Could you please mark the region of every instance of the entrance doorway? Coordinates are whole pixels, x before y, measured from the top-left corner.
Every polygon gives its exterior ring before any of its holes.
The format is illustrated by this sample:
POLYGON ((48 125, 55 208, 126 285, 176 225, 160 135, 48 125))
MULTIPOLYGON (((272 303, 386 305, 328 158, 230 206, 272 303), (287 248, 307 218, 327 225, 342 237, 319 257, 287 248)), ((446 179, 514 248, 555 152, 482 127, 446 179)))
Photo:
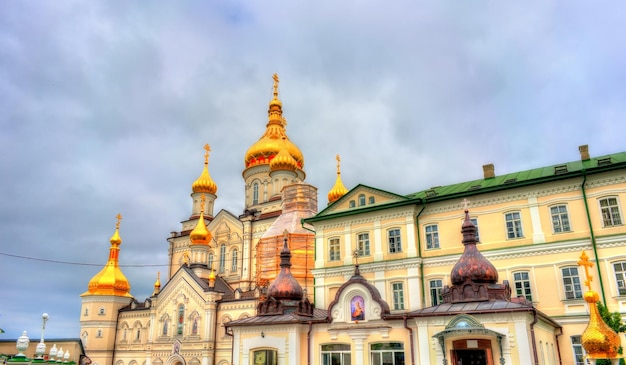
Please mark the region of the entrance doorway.
POLYGON ((454 365, 488 365, 486 351, 479 349, 474 350, 454 350, 455 360, 454 365))

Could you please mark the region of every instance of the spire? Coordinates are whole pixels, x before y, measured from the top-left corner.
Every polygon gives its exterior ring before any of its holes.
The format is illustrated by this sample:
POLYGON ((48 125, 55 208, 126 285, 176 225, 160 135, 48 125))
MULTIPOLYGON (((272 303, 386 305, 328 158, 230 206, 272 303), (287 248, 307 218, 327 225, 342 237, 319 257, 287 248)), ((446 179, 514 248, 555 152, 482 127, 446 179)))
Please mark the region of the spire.
POLYGON ((210 176, 208 169, 208 163, 209 153, 211 149, 209 145, 206 143, 204 147, 205 151, 205 158, 204 167, 202 172, 198 179, 192 183, 192 189, 193 193, 206 193, 210 194, 215 195, 217 191, 217 186, 210 176))
POLYGON ((190 233, 190 240, 192 245, 209 245, 212 238, 211 234, 206 227, 204 219, 205 196, 203 193, 201 196, 201 211, 200 216, 194 229, 190 233))
POLYGON ((270 285, 268 289, 268 294, 269 296, 279 300, 300 300, 303 296, 303 291, 301 286, 291 273, 291 253, 288 246, 288 241, 289 233, 286 229, 284 232, 284 246, 280 254, 281 262, 280 264, 281 270, 277 277, 270 285))
POLYGON ((286 133, 286 120, 283 116, 282 103, 279 97, 278 87, 279 81, 278 74, 273 74, 273 96, 269 103, 268 114, 268 121, 266 125, 266 130, 263 136, 247 150, 244 160, 246 169, 258 165, 268 165, 284 147, 287 151, 297 163, 297 169, 302 170, 304 165, 304 160, 301 150, 293 143, 289 139, 286 133))
POLYGON ((121 214, 118 214, 115 232, 110 239, 111 244, 108 261, 105 267, 90 280, 87 291, 80 296, 93 295, 109 295, 127 297, 133 298, 130 292, 130 284, 120 269, 118 260, 119 256, 119 247, 122 242, 119 232, 120 223, 122 218, 121 214))
POLYGON ((332 189, 328 193, 328 200, 330 204, 336 201, 348 192, 347 188, 343 184, 341 179, 340 162, 340 157, 337 153, 336 157, 337 163, 337 174, 336 181, 332 189))
POLYGON ((582 334, 582 345, 589 359, 616 359, 621 343, 619 335, 605 323, 600 315, 596 304, 599 300, 599 294, 591 289, 591 285, 592 277, 589 273, 589 268, 593 267, 593 263, 589 261, 587 254, 583 251, 577 264, 584 267, 586 279, 584 283, 588 290, 584 295, 584 299, 588 304, 590 315, 588 326, 582 334))
POLYGON ((158 294, 159 294, 161 285, 160 278, 160 272, 157 273, 157 278, 154 284, 154 291, 152 295, 154 296, 158 294))
POLYGON ((451 282, 455 285, 459 285, 468 280, 478 283, 497 283, 498 279, 498 274, 494 265, 482 255, 477 248, 476 231, 476 227, 471 221, 467 207, 467 201, 465 201, 465 218, 462 227, 463 238, 462 242, 465 248, 463 253, 451 271, 451 282))

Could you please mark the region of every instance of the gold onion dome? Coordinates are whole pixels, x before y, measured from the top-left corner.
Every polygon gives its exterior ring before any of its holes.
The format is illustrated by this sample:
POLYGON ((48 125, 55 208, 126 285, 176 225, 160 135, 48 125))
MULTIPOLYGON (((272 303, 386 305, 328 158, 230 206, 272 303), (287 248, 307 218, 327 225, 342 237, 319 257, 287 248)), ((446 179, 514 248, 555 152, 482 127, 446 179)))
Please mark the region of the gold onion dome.
POLYGON ((282 103, 278 97, 278 86, 279 80, 277 74, 274 74, 273 99, 269 102, 268 117, 268 121, 264 135, 248 149, 245 155, 244 161, 246 169, 258 165, 264 165, 269 164, 280 152, 284 148, 296 162, 297 168, 302 169, 304 166, 304 160, 302 152, 294 143, 290 141, 285 131, 286 121, 282 114, 282 103))
POLYGON ((330 204, 336 201, 348 192, 347 188, 343 184, 341 179, 340 164, 340 156, 336 154, 337 166, 337 176, 336 181, 332 189, 328 193, 328 200, 330 204))
POLYGON ((107 264, 102 270, 91 279, 88 285, 88 291, 82 294, 83 296, 88 295, 108 295, 128 297, 133 297, 130 293, 130 284, 120 269, 118 260, 119 256, 119 246, 122 242, 119 232, 120 221, 122 217, 119 213, 117 216, 116 230, 110 240, 111 245, 107 264))
POLYGON ((157 278, 154 284, 154 290, 153 295, 159 294, 161 285, 160 278, 160 272, 157 273, 157 278))
POLYGON ((200 216, 197 223, 195 227, 190 234, 190 240, 192 244, 210 245, 209 244, 212 238, 211 234, 206 227, 204 219, 204 212, 205 198, 204 193, 201 197, 201 211, 200 216))
POLYGON ((578 262, 579 266, 584 266, 586 277, 585 284, 589 289, 584 295, 584 299, 588 304, 590 315, 588 326, 582 334, 581 339, 582 346, 590 359, 614 359, 618 357, 618 352, 621 345, 620 339, 617 333, 603 321, 596 304, 599 300, 599 294, 591 290, 591 284, 592 278, 589 274, 588 269, 594 265, 589 260, 587 254, 583 251, 578 262))
POLYGON ((217 186, 211 177, 208 171, 208 163, 209 151, 211 151, 210 147, 207 143, 204 147, 205 151, 205 158, 204 167, 202 172, 200 176, 197 180, 193 182, 192 187, 193 193, 206 193, 215 195, 217 191, 217 186))
MULTIPOLYGON (((289 153, 286 148, 285 143, 284 145, 277 155, 271 160, 270 165, 270 171, 277 171, 284 170, 295 171, 298 166, 296 161, 289 153)), ((285 141, 286 137, 283 137, 283 142, 285 141)))

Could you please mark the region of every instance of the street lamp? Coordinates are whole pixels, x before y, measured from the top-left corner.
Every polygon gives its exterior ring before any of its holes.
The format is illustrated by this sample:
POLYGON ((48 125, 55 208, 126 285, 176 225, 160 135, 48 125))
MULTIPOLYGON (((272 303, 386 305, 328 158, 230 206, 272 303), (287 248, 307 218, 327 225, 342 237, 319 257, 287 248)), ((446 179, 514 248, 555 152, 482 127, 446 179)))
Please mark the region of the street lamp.
POLYGON ((36 347, 36 351, 35 352, 37 356, 36 359, 40 359, 42 360, 46 350, 46 346, 44 342, 44 335, 46 323, 49 317, 50 316, 46 313, 42 313, 42 321, 43 321, 41 334, 41 338, 39 343, 36 347))

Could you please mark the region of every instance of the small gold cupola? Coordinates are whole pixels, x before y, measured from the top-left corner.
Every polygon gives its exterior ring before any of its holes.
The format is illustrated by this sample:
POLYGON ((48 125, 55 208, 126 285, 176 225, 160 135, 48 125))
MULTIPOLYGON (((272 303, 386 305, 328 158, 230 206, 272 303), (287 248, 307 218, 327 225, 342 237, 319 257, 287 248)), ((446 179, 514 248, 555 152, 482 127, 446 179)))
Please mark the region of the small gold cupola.
POLYGON ((155 296, 158 294, 159 294, 161 286, 160 277, 160 272, 157 273, 157 278, 154 284, 154 289, 153 296, 155 296))
POLYGON ((189 237, 192 245, 209 245, 212 238, 211 234, 206 227, 204 216, 205 195, 202 193, 201 200, 201 211, 200 216, 195 227, 191 232, 189 237))
POLYGON ((286 137, 283 137, 283 147, 275 157, 274 157, 270 163, 270 172, 284 170, 291 171, 295 171, 298 167, 295 159, 291 156, 287 150, 285 140, 286 142, 286 137))
POLYGON ((299 170, 304 168, 304 160, 302 152, 294 143, 290 141, 286 133, 285 128, 287 123, 285 118, 283 117, 282 104, 278 96, 278 89, 279 79, 277 74, 274 74, 273 97, 269 104, 268 115, 268 121, 264 135, 255 143, 249 148, 245 155, 244 161, 245 169, 259 165, 268 165, 279 153, 284 147, 295 161, 299 170))
POLYGON ((208 169, 208 163, 209 153, 211 149, 209 145, 205 144, 204 148, 205 150, 205 159, 203 171, 197 180, 193 182, 192 187, 193 193, 206 193, 215 195, 217 191, 217 186, 210 176, 208 169))
POLYGON ((109 295, 133 298, 130 292, 130 284, 120 269, 118 260, 120 251, 119 247, 122 242, 119 232, 120 222, 122 218, 121 214, 118 214, 115 232, 110 239, 111 244, 108 261, 105 267, 91 279, 88 285, 88 291, 80 295, 82 296, 93 295, 109 295))
POLYGON ((621 345, 620 339, 617 333, 603 321, 596 304, 599 300, 599 294, 591 289, 591 284, 592 278, 588 270, 594 265, 589 260, 587 253, 583 251, 577 264, 584 267, 586 279, 584 283, 588 290, 584 295, 584 300, 588 303, 589 313, 589 322, 581 337, 582 346, 587 354, 587 358, 592 359, 618 359, 618 351, 621 345))
POLYGON ((328 200, 329 204, 330 204, 336 201, 348 192, 341 179, 340 162, 340 156, 336 154, 337 166, 337 174, 336 181, 332 189, 328 193, 328 200))

